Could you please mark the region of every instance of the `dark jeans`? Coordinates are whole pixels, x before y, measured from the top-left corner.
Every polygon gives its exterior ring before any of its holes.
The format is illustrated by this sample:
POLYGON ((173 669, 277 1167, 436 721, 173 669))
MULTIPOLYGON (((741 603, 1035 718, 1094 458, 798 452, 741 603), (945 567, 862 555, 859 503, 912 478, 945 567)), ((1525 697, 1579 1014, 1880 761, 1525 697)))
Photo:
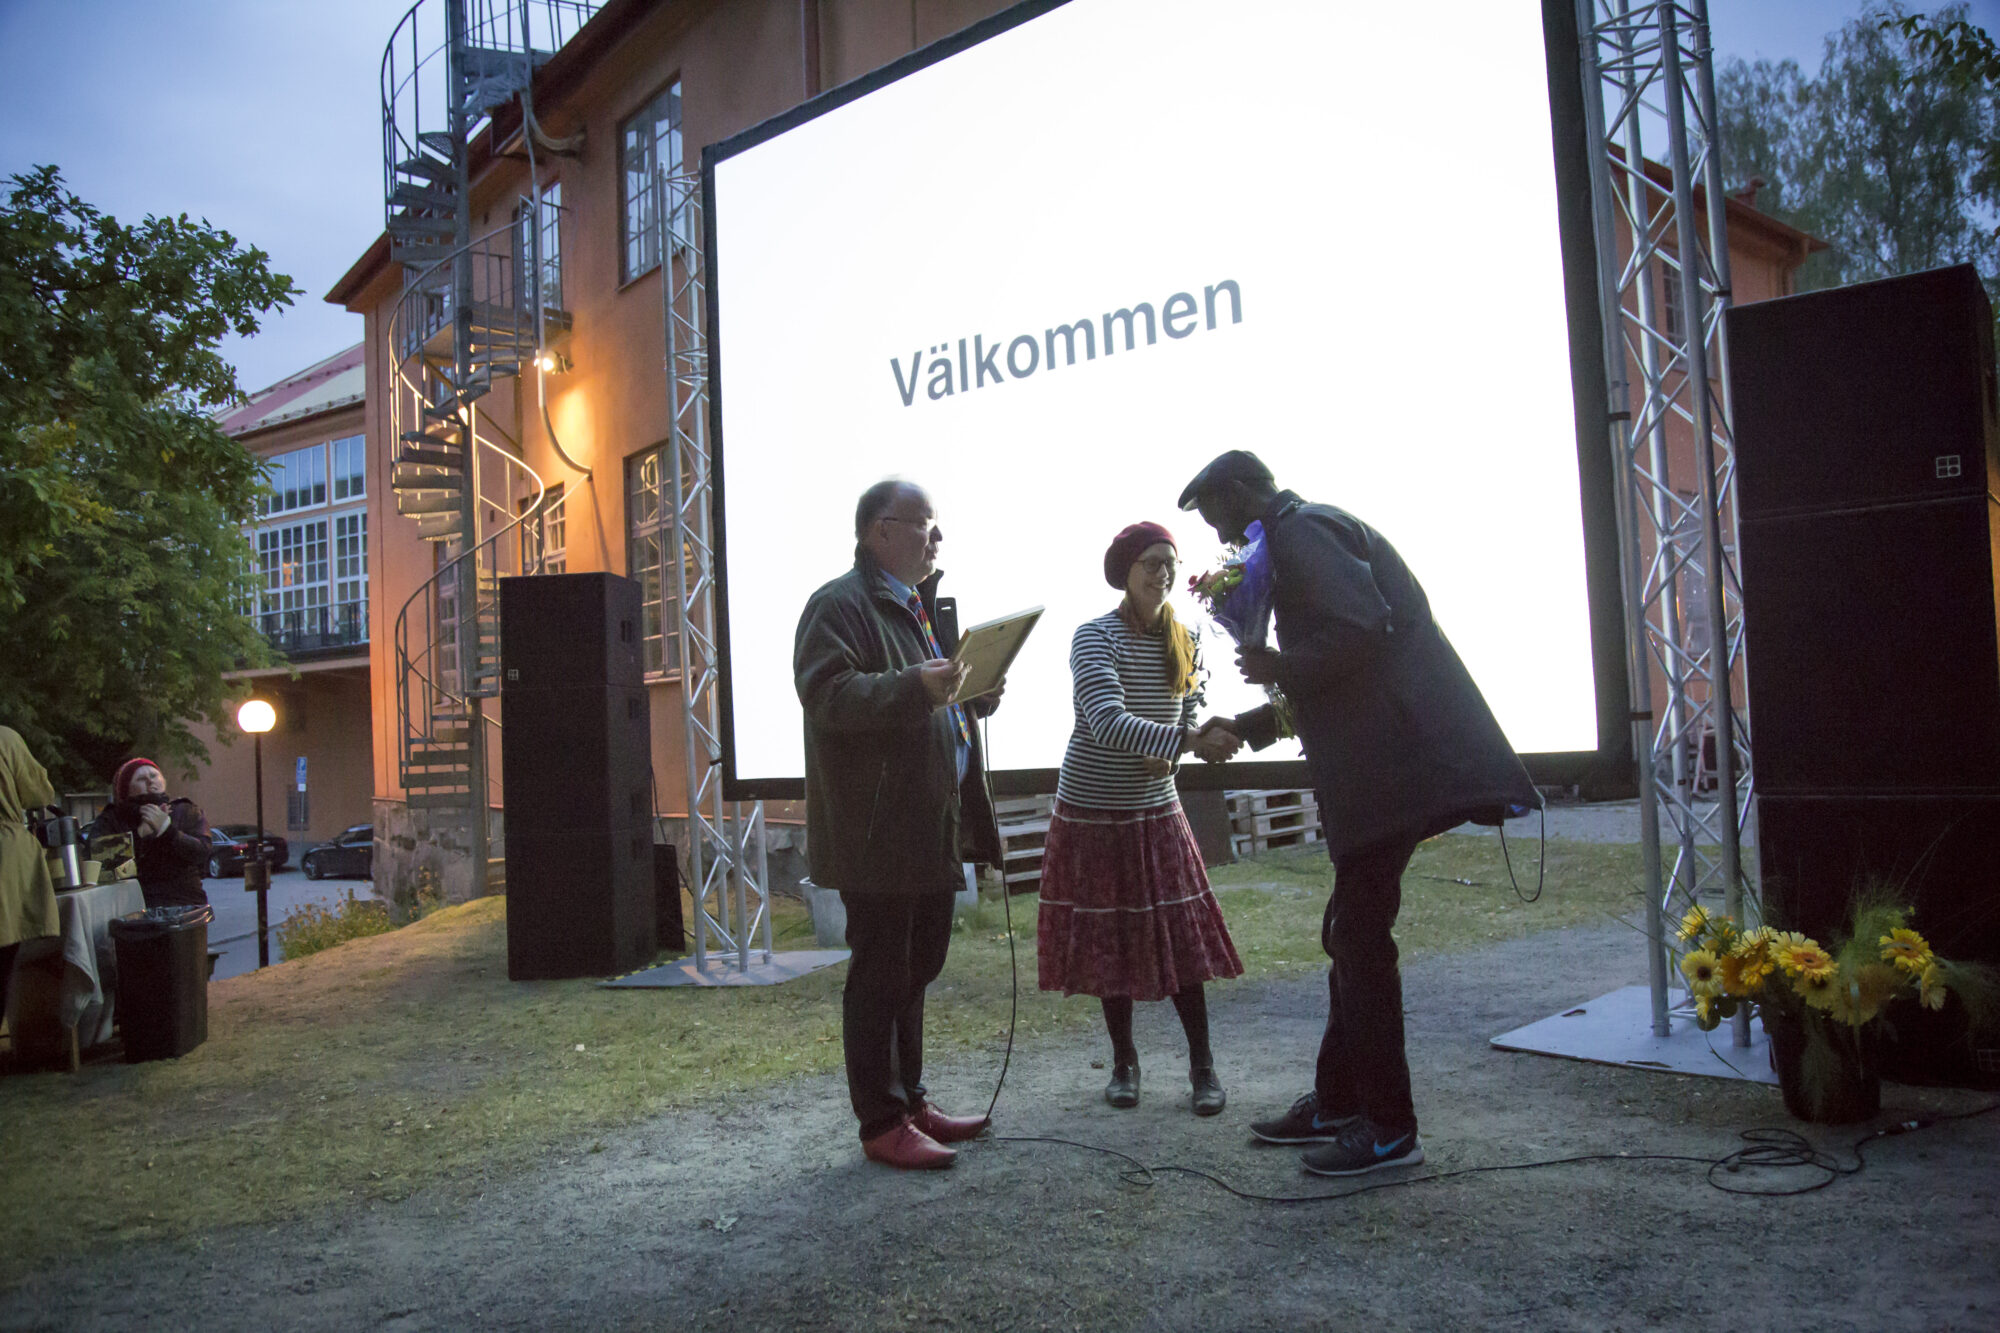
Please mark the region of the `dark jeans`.
POLYGON ((1383 844, 1340 858, 1335 864, 1335 884, 1323 917, 1322 946, 1330 958, 1328 1019, 1318 1057, 1315 1087, 1322 1115, 1364 1113, 1385 1136, 1416 1129, 1405 1041, 1401 981, 1392 929, 1400 907, 1401 878, 1414 852, 1415 839, 1383 844))
POLYGON ((847 917, 846 936, 851 955, 843 999, 843 1046, 851 1100, 864 1141, 885 1132, 922 1103, 923 1019, 926 987, 940 974, 948 952, 955 896, 947 890, 910 894, 840 892, 847 917))

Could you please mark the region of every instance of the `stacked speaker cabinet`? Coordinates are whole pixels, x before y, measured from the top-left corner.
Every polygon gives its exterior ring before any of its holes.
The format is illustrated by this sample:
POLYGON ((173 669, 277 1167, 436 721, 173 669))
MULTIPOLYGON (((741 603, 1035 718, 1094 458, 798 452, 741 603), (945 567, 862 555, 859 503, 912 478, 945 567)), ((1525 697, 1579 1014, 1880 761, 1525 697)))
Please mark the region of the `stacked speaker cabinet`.
POLYGON ((508 578, 501 580, 502 770, 505 789, 509 977, 518 980, 613 975, 649 963, 655 951, 654 888, 649 709, 641 655, 641 594, 637 583, 611 574, 587 573, 508 578))
MULTIPOLYGON (((2000 567, 2000 484, 1992 311, 1974 268, 1968 265, 1733 308, 1726 316, 1738 468, 1739 535, 1762 897, 1771 922, 1817 935, 1840 934, 1855 891, 1870 879, 1898 884, 1915 905, 1915 923, 1942 956, 2000 964, 2000 635, 1995 576, 2000 567)), ((1910 1005, 1894 1012, 1884 1071, 1904 1080, 2000 1086, 2000 1034, 1969 1041, 1958 1005, 1934 1015, 1910 1005)))

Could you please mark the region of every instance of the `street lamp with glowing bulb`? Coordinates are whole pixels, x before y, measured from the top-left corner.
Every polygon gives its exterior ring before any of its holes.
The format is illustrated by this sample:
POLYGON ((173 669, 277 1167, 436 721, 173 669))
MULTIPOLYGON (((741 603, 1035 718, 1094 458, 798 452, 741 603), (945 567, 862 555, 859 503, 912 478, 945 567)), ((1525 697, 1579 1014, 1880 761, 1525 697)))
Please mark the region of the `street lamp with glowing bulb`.
POLYGON ((242 704, 236 714, 239 728, 253 736, 255 799, 257 834, 256 841, 244 864, 245 889, 257 893, 258 911, 258 952, 260 968, 269 965, 268 930, 268 903, 269 869, 264 850, 264 822, 261 759, 261 737, 275 725, 275 711, 271 703, 253 697, 242 704))

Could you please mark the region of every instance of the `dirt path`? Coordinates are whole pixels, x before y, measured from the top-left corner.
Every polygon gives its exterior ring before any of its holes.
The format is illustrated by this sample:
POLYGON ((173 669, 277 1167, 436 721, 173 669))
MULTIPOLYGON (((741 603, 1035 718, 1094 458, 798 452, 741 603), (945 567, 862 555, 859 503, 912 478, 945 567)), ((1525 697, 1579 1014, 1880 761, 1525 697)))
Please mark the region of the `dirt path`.
MULTIPOLYGON (((0 1328, 194 1328, 1182 1329, 1471 1328, 1990 1329, 2000 1325, 2000 1114, 1875 1143, 1863 1173, 1799 1198, 1745 1199, 1711 1189, 1698 1164, 1595 1163, 1466 1176, 1329 1203, 1278 1206, 1241 1201, 1196 1178, 1162 1174, 1151 1189, 1121 1181, 1117 1161, 1067 1147, 999 1142, 972 1144, 951 1173, 904 1176, 862 1162, 837 1080, 794 1082, 766 1101, 660 1118, 549 1159, 530 1175, 504 1182, 462 1181, 400 1203, 273 1228, 222 1232, 195 1247, 144 1246, 87 1254, 0 1297, 0 1328)), ((1642 966, 1630 931, 1611 925, 1542 936, 1459 957, 1418 959, 1406 968, 1411 1055, 1431 1172, 1595 1153, 1726 1155, 1749 1126, 1790 1126, 1771 1088, 1496 1052, 1488 1037, 1631 982, 1642 966)), ((1095 1040, 1067 1037, 1017 1054, 998 1113, 1001 1133, 1067 1137, 1218 1172, 1243 1189, 1274 1193, 1332 1192, 1340 1185, 1300 1175, 1292 1150, 1251 1148, 1244 1125, 1304 1090, 1324 1004, 1323 982, 1220 986, 1211 1007, 1230 1109, 1212 1121, 1192 1117, 1171 1007, 1144 1006, 1138 1023, 1147 1096, 1136 1112, 1104 1106, 1095 1040)), ((953 1110, 985 1104, 998 1053, 934 1070, 933 1092, 953 1110)), ((1884 1113, 1973 1109, 1988 1097, 1888 1086, 1884 1113)), ((1810 1133, 1845 1160, 1858 1129, 1810 1133)))

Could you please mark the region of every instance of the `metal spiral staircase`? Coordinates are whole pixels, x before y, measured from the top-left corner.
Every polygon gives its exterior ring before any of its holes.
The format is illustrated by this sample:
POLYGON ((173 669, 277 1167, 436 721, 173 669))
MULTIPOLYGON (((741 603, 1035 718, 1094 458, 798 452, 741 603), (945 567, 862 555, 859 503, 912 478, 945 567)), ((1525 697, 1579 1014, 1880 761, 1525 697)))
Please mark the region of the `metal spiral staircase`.
POLYGON ((471 234, 469 145, 498 109, 520 102, 523 126, 533 135, 531 76, 600 7, 592 0, 419 0, 403 17, 384 52, 381 81, 387 230, 392 261, 404 265, 407 284, 389 326, 388 434, 392 457, 391 485, 399 513, 414 517, 421 536, 438 545, 437 569, 400 609, 394 632, 400 778, 410 808, 465 815, 473 867, 487 870, 471 889, 482 893, 501 863, 492 853, 487 822, 489 726, 483 702, 499 694, 498 581, 503 573, 534 573, 540 560, 509 535, 540 515, 546 487, 481 402, 501 378, 518 376, 570 323, 544 274, 541 252, 550 207, 532 178, 515 219, 477 238, 471 234))

